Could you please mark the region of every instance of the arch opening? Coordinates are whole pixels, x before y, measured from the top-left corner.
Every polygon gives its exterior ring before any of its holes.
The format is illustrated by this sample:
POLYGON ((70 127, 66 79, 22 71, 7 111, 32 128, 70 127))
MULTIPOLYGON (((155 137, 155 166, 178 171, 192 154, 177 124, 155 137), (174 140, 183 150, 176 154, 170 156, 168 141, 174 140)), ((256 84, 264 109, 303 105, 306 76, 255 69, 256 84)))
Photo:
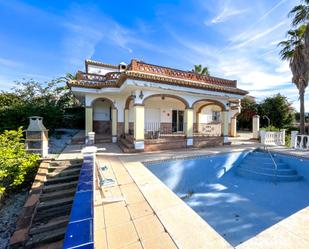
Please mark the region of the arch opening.
POLYGON ((111 136, 112 132, 112 109, 116 109, 112 101, 106 98, 98 98, 92 101, 93 115, 93 130, 96 134, 109 135, 111 136))

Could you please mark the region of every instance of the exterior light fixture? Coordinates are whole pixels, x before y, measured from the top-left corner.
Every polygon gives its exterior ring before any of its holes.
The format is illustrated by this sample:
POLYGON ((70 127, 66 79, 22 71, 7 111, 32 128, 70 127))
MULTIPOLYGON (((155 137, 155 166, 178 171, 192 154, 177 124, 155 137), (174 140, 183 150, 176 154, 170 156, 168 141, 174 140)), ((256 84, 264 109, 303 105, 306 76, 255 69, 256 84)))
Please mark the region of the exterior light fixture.
POLYGON ((139 96, 140 99, 143 99, 144 95, 142 90, 141 89, 139 96))
POLYGON ((131 95, 131 96, 134 100, 136 97, 136 96, 132 90, 131 95))

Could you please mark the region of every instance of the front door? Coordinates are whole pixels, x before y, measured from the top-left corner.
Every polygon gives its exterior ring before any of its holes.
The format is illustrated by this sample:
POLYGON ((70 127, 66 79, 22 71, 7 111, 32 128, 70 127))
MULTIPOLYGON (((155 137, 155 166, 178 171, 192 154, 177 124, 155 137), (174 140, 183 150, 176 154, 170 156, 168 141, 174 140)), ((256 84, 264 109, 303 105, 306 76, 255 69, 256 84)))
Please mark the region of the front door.
POLYGON ((184 111, 180 110, 172 110, 172 132, 183 132, 184 126, 184 111))

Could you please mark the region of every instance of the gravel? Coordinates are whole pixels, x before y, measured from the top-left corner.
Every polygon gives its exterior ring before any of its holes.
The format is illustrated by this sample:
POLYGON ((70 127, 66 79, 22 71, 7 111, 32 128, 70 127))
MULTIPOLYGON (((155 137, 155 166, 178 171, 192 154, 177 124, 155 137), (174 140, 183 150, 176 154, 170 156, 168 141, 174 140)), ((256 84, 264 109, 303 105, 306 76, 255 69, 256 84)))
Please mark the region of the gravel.
MULTIPOLYGON (((14 233, 17 221, 20 213, 28 195, 28 191, 22 190, 20 193, 12 194, 4 199, 0 205, 0 249, 9 249, 9 241, 12 234, 14 233)), ((49 152, 51 159, 55 154, 59 154, 62 152, 66 145, 70 143, 72 138, 79 130, 75 129, 57 129, 54 134, 54 135, 49 138, 49 152)))
POLYGON ((60 154, 66 146, 67 145, 71 142, 72 137, 80 130, 77 129, 56 129, 54 135, 50 137, 49 138, 49 157, 53 157, 53 155, 58 154, 60 154))
POLYGON ((7 249, 9 244, 10 236, 14 233, 17 220, 28 195, 28 191, 23 191, 17 194, 13 194, 8 197, 6 197, 3 201, 2 205, 0 207, 0 249, 7 249))

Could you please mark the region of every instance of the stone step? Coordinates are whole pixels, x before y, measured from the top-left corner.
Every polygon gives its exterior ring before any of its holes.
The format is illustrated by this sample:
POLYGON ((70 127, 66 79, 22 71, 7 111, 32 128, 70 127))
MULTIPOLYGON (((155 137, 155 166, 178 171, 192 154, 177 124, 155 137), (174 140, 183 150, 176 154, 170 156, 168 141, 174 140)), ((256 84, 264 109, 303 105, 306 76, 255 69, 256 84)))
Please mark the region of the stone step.
MULTIPOLYGON (((261 162, 248 159, 244 159, 240 164, 248 167, 260 167, 273 169, 274 168, 274 164, 273 161, 261 162)), ((277 168, 280 169, 289 169, 289 167, 288 165, 284 163, 276 162, 277 168)))
POLYGON ((302 179, 302 177, 297 174, 291 175, 284 175, 276 174, 278 175, 262 173, 252 170, 242 168, 238 167, 240 168, 237 168, 237 174, 244 177, 256 180, 267 181, 274 181, 283 182, 294 181, 298 181, 302 179))
MULTIPOLYGON (((248 158, 261 161, 265 161, 272 160, 270 156, 266 155, 267 156, 258 156, 250 154, 248 155, 244 158, 248 158)), ((281 161, 277 158, 273 157, 274 160, 281 161)))
POLYGON ((47 231, 42 233, 36 234, 30 237, 26 244, 26 249, 34 248, 37 246, 48 243, 58 241, 63 240, 65 235, 66 229, 66 227, 61 227, 61 228, 50 230, 52 231, 47 231))
POLYGON ((61 206, 50 208, 46 210, 39 210, 36 214, 35 218, 34 219, 34 223, 48 223, 48 222, 56 217, 70 215, 71 207, 72 207, 72 203, 68 204, 66 204, 61 206))
POLYGON ((75 196, 70 196, 72 197, 67 197, 59 199, 54 200, 50 200, 42 202, 40 202, 37 208, 38 211, 45 210, 51 208, 60 206, 68 204, 72 204, 74 197, 75 196))
POLYGON ((54 170, 54 171, 47 174, 47 178, 55 177, 56 176, 58 177, 74 175, 79 174, 80 170, 80 166, 79 168, 72 168, 63 170, 59 169, 54 170))
POLYGON ((62 227, 66 227, 69 220, 69 216, 60 216, 62 217, 57 217, 46 223, 41 224, 39 223, 33 225, 35 226, 31 228, 29 234, 32 235, 36 234, 41 233, 62 227))
POLYGON ((62 198, 74 196, 74 195, 76 191, 76 187, 68 189, 67 189, 51 192, 42 194, 40 197, 40 202, 45 202, 51 200, 62 198))
POLYGON ((97 138, 99 139, 95 138, 95 142, 96 144, 101 143, 112 143, 112 138, 97 138))
POLYGON ((58 191, 66 189, 76 188, 78 181, 71 181, 73 182, 69 182, 56 184, 45 186, 44 187, 42 192, 45 193, 49 193, 54 191, 58 191))
POLYGON ((55 171, 64 171, 68 170, 81 168, 82 164, 76 164, 76 165, 60 166, 50 167, 48 168, 48 172, 51 173, 55 171))
POLYGON ((82 164, 82 160, 78 159, 73 159, 75 160, 59 160, 50 162, 50 166, 48 167, 59 167, 63 166, 67 167, 71 166, 80 165, 82 164))
MULTIPOLYGON (((273 167, 263 167, 264 165, 259 166, 255 166, 244 164, 242 164, 238 167, 241 168, 251 170, 262 173, 269 174, 274 174, 275 170, 275 168, 273 167)), ((283 168, 278 168, 277 171, 278 174, 281 175, 293 175, 297 174, 297 171, 292 169, 287 168, 281 169, 283 168)))
POLYGON ((79 173, 77 174, 73 174, 69 176, 65 176, 61 177, 60 175, 60 177, 56 176, 52 178, 48 178, 44 185, 46 186, 55 184, 64 183, 68 182, 77 181, 79 177, 79 173))

